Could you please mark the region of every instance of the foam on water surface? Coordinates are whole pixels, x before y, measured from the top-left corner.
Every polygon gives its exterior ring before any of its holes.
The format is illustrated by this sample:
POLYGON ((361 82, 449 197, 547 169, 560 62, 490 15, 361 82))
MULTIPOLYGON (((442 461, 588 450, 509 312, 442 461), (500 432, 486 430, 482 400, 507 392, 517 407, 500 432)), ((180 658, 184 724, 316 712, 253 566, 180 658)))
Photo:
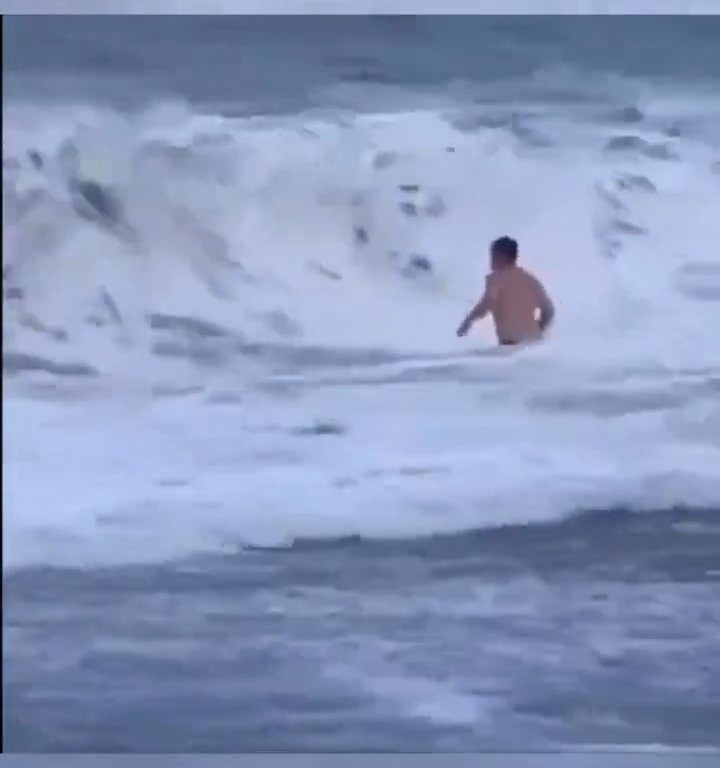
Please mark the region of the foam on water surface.
POLYGON ((346 536, 399 537, 550 520, 581 509, 623 505, 638 509, 716 504, 720 498, 717 389, 720 349, 716 340, 720 263, 711 245, 720 197, 716 150, 706 129, 668 137, 662 130, 671 108, 647 93, 639 127, 568 116, 568 105, 510 119, 461 103, 399 113, 335 114, 233 119, 168 104, 130 116, 86 107, 38 109, 22 102, 7 106, 4 128, 4 263, 6 295, 4 303, 5 564, 117 562, 164 559, 208 548, 287 544, 298 538, 346 536), (488 352, 494 341, 488 324, 461 342, 453 330, 482 287, 488 241, 507 231, 520 240, 523 262, 545 280, 558 306, 558 324, 545 344, 507 355, 488 352), (611 139, 630 134, 638 141, 612 144, 611 139))

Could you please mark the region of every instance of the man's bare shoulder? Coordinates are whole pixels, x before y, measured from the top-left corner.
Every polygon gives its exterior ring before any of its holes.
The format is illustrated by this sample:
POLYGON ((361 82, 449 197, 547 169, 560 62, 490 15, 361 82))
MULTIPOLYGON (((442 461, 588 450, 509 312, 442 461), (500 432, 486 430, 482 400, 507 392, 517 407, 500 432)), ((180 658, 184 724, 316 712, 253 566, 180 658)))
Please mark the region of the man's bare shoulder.
POLYGON ((536 289, 543 291, 544 287, 540 279, 535 275, 531 272, 521 267, 517 267, 518 272, 518 276, 522 281, 536 289))
POLYGON ((514 286, 520 287, 534 283, 535 279, 530 273, 518 266, 513 266, 512 268, 499 271, 490 275, 488 279, 490 284, 499 288, 505 286, 513 287, 514 286))
POLYGON ((515 266, 512 271, 515 273, 516 277, 520 278, 525 280, 536 281, 537 279, 534 274, 525 268, 520 266, 515 266))
POLYGON ((485 282, 485 291, 487 297, 496 297, 502 283, 502 274, 491 272, 486 275, 485 282))

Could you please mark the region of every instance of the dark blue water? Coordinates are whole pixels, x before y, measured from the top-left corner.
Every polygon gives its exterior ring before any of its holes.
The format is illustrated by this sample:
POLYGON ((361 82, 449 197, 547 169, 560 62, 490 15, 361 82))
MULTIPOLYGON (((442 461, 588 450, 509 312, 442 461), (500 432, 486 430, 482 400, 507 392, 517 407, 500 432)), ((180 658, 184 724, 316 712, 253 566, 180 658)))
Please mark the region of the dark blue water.
POLYGON ((354 541, 299 543, 290 550, 253 550, 156 566, 89 570, 28 569, 4 577, 6 748, 25 751, 113 751, 130 752, 456 750, 579 748, 590 745, 720 746, 716 727, 720 713, 720 601, 720 531, 716 510, 633 515, 619 511, 587 514, 563 523, 392 543, 354 541))
MULTIPOLYGON (((468 83, 478 87, 532 77, 549 71, 558 91, 583 89, 579 77, 566 84, 568 70, 576 73, 593 72, 685 82, 720 79, 720 63, 715 49, 720 38, 720 17, 427 17, 409 16, 387 17, 163 17, 47 17, 9 17, 4 23, 4 81, 11 95, 32 90, 53 98, 85 94, 128 102, 170 94, 204 104, 251 104, 255 110, 291 110, 309 103, 326 105, 331 97, 320 89, 341 84, 435 88, 454 83, 468 83)), ((509 84, 495 92, 502 97, 512 91, 509 84)))

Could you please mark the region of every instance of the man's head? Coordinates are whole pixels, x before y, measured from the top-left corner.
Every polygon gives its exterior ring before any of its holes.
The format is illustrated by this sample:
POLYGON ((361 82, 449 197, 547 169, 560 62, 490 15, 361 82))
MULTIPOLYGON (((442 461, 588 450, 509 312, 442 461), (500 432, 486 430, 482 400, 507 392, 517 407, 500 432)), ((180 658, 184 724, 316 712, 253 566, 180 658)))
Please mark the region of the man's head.
POLYGON ((492 242, 490 247, 491 265, 492 270, 494 271, 515 265, 518 255, 518 246, 517 241, 507 236, 503 236, 492 242))

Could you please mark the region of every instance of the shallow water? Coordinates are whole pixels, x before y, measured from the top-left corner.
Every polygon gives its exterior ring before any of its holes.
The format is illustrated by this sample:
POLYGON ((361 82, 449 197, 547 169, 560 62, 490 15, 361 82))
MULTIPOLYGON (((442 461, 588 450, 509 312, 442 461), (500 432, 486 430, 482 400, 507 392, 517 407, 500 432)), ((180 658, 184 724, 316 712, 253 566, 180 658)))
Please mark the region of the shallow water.
POLYGON ((456 750, 659 744, 680 747, 718 746, 716 723, 720 709, 720 657, 715 638, 720 627, 717 510, 636 515, 619 510, 588 514, 560 523, 395 542, 333 541, 299 543, 289 550, 249 550, 158 565, 89 570, 33 568, 13 573, 5 581, 6 727, 8 749, 76 751, 456 750))

